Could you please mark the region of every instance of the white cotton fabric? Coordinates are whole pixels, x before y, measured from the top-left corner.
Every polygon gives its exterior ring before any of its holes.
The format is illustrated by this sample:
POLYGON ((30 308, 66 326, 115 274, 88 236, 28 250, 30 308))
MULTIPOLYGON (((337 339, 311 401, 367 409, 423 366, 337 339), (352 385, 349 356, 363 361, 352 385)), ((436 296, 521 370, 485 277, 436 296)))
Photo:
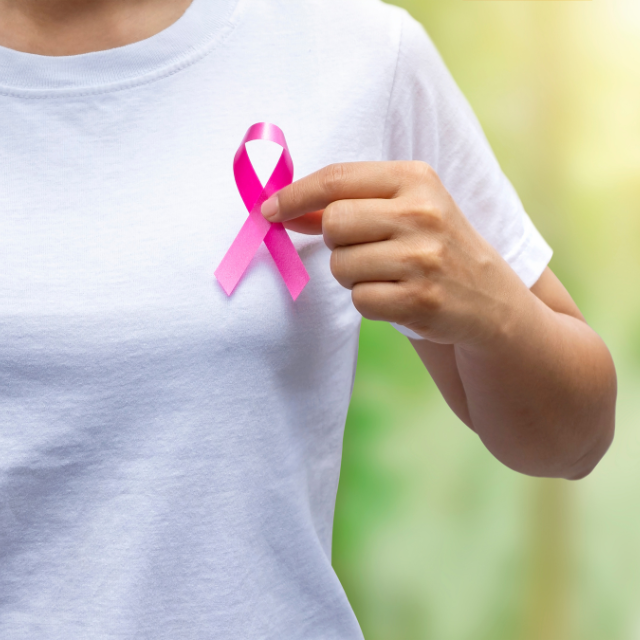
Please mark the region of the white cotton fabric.
POLYGON ((361 638, 360 629, 330 562, 332 523, 344 426, 355 370, 360 317, 329 271, 329 252, 321 238, 290 234, 312 278, 295 304, 263 245, 234 294, 228 299, 212 274, 247 216, 233 179, 232 158, 248 126, 261 120, 277 123, 285 132, 299 177, 333 162, 417 158, 431 163, 472 222, 529 285, 540 275, 551 255, 499 168, 477 124, 423 30, 402 11, 373 0, 196 0, 179 22, 148 40, 114 50, 54 59, 0 48, 0 561, 0 637, 15 640, 258 640, 345 640, 361 638))

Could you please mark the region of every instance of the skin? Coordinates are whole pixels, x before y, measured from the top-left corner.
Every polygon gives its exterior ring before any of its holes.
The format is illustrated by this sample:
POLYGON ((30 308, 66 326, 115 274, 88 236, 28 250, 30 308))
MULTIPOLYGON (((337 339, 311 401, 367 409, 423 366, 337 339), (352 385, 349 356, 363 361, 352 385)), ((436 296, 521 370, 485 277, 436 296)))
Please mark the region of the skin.
POLYGON ((354 304, 365 318, 395 322, 407 326, 426 339, 410 341, 452 409, 480 438, 494 456, 510 468, 529 475, 577 479, 589 474, 607 450, 613 438, 616 394, 616 372, 606 345, 588 325, 566 289, 548 267, 530 290, 501 257, 473 228, 429 165, 419 162, 369 162, 332 165, 285 188, 262 206, 263 215, 269 220, 306 233, 321 233, 331 251, 331 272, 342 285, 351 290, 354 304))
MULTIPOLYGON (((266 218, 305 233, 321 233, 331 251, 331 270, 340 284, 351 290, 354 304, 365 318, 391 321, 408 326, 426 339, 410 341, 454 412, 476 433, 494 456, 512 469, 530 475, 579 479, 591 472, 613 439, 616 392, 616 372, 606 345, 588 325, 566 289, 548 268, 529 290, 494 249, 472 227, 429 165, 418 162, 369 162, 332 165, 289 186, 262 206, 266 218)), ((148 38, 177 21, 192 0, 0 0, 0 46, 42 55, 73 55, 118 47, 148 38)))
POLYGON ((191 0, 0 0, 0 45, 19 51, 51 56, 68 56, 115 48, 149 38, 166 28, 179 19, 191 3, 191 0))

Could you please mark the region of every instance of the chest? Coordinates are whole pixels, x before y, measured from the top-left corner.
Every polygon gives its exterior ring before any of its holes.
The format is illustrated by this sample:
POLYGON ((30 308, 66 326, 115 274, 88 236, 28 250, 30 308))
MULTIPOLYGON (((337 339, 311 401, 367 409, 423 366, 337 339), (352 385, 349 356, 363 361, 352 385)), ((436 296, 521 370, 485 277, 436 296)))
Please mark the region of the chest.
MULTIPOLYGON (((260 120, 276 122, 285 131, 298 178, 337 160, 377 159, 380 132, 364 135, 355 122, 348 136, 349 116, 335 118, 319 107, 314 92, 297 92, 295 75, 283 74, 289 80, 281 86, 271 86, 257 70, 236 82, 206 66, 134 91, 29 104, 8 100, 3 107, 6 124, 0 147, 0 324, 5 335, 26 337, 32 348, 51 352, 54 344, 74 343, 80 326, 99 342, 107 332, 117 343, 119 334, 131 336, 131 327, 144 326, 140 334, 152 343, 155 333, 170 330, 178 335, 203 335, 222 346, 240 340, 259 349, 284 347, 296 335, 312 338, 314 329, 328 337, 346 324, 358 324, 348 291, 342 290, 329 273, 329 253, 321 237, 290 234, 312 280, 294 304, 265 246, 260 247, 235 293, 228 299, 216 281, 213 273, 248 215, 233 179, 233 156, 249 124, 260 120), (225 92, 224 87, 252 86, 262 99, 249 101, 241 91, 225 92)), ((270 169, 265 165, 260 172, 264 178, 270 169)))

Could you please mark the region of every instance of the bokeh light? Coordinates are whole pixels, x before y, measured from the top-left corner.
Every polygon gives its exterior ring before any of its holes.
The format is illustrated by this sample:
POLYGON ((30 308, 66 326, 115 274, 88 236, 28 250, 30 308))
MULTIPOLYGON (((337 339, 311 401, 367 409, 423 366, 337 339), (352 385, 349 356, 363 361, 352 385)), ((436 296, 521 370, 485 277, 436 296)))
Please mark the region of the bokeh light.
POLYGON ((426 27, 477 114, 504 169, 516 187, 533 220, 556 251, 551 266, 567 286, 590 322, 612 348, 619 375, 618 429, 614 445, 592 476, 576 483, 522 477, 501 466, 484 449, 477 438, 450 413, 407 341, 386 324, 365 322, 362 332, 360 361, 347 430, 334 540, 334 564, 369 640, 637 640, 640 636, 640 317, 640 5, 637 0, 593 0, 589 2, 492 2, 457 0, 397 0, 426 27))

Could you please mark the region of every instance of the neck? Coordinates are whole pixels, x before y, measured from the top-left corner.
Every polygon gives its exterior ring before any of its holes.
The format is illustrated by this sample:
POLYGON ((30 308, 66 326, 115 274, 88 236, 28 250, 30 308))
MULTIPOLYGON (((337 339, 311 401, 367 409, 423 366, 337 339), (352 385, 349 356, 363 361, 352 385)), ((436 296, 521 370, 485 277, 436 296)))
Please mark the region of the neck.
POLYGON ((115 48, 143 40, 157 34, 178 20, 190 5, 192 0, 0 0, 0 46, 24 52, 50 56, 74 55, 115 48))

